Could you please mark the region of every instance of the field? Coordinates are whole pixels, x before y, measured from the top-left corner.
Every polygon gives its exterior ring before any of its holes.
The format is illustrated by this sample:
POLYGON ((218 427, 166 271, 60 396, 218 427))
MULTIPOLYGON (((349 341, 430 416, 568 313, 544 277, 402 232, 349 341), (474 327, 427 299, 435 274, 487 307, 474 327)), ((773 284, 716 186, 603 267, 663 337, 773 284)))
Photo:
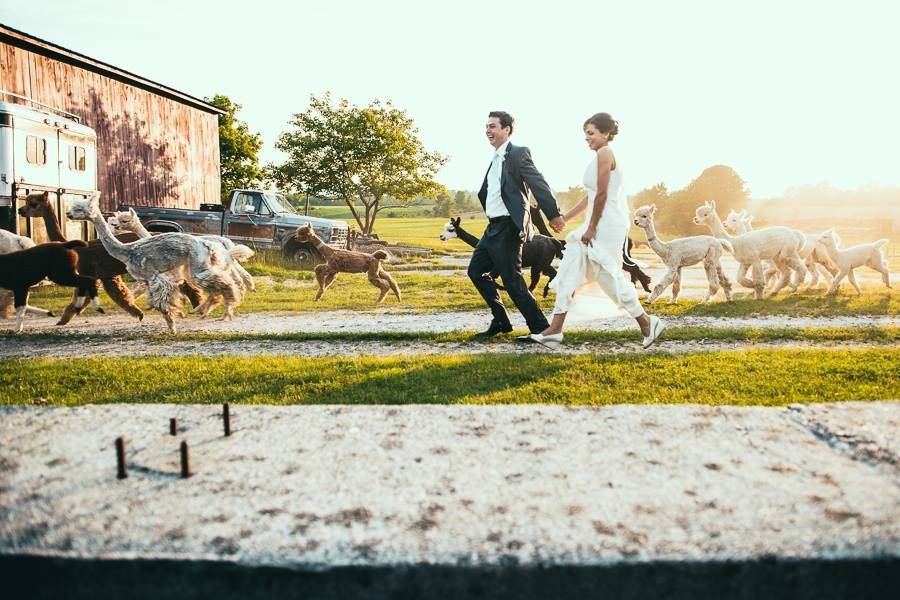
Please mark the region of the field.
MULTIPOLYGON (((233 323, 189 317, 178 324, 182 332, 173 337, 165 333, 155 313, 141 323, 129 318, 101 292, 105 316, 89 308, 68 327, 54 328, 50 319, 29 318, 24 336, 12 336, 7 320, 0 335, 0 355, 9 359, 0 365, 0 403, 59 403, 135 401, 207 402, 226 395, 231 401, 276 403, 351 402, 526 403, 692 402, 766 405, 844 399, 898 399, 900 293, 884 288, 876 274, 859 271, 864 293, 858 298, 846 284, 835 297, 824 296, 824 286, 757 301, 737 287, 732 303, 720 297, 705 305, 697 301, 706 284, 701 269, 687 269, 681 299, 672 305, 663 298, 648 310, 671 321, 665 340, 651 353, 638 353, 635 327, 613 311, 575 325, 567 335, 568 354, 549 356, 542 348, 515 343, 511 337, 482 341, 473 336, 486 322, 486 312, 464 271, 471 248, 459 240, 439 241, 445 218, 380 218, 377 229, 383 240, 436 250, 432 258, 399 261, 388 265, 403 292, 402 302, 390 295, 380 308, 373 305, 378 292, 362 276, 341 275, 319 303, 312 300, 317 286, 311 273, 279 255, 262 252, 246 265, 257 281, 257 291, 247 294, 233 323), (266 374, 255 373, 238 354, 265 357, 266 374), (154 383, 153 373, 169 373, 165 385, 154 383), (133 374, 127 381, 115 380, 116 371, 133 374), (639 387, 628 383, 639 376, 644 381, 639 387), (764 386, 758 385, 762 374, 770 374, 764 386)), ((71 297, 71 290, 42 285, 34 290, 29 303, 60 313, 71 297)), ((662 273, 661 263, 646 247, 633 252, 656 280, 662 273)), ((475 236, 485 228, 484 218, 463 221, 475 236)), ((553 292, 538 302, 546 312, 553 305, 553 292)), ((887 251, 892 267, 898 266, 893 244, 887 251)), ((524 333, 521 321, 514 315, 517 333, 524 333)), ((737 267, 726 259, 727 272, 737 267)))

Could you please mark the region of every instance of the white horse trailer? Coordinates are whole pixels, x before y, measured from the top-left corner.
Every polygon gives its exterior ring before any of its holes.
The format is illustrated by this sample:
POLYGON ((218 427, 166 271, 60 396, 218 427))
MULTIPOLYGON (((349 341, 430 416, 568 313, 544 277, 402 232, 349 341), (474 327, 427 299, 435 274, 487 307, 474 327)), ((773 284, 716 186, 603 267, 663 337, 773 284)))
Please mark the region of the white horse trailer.
POLYGON ((50 193, 64 232, 69 239, 89 239, 87 223, 79 221, 67 222, 65 215, 68 201, 89 197, 97 190, 97 138, 94 130, 82 124, 77 116, 8 92, 0 91, 0 227, 33 238, 37 242, 49 241, 42 220, 18 216, 18 208, 29 193, 45 191, 50 193), (10 96, 29 105, 3 101, 10 96))

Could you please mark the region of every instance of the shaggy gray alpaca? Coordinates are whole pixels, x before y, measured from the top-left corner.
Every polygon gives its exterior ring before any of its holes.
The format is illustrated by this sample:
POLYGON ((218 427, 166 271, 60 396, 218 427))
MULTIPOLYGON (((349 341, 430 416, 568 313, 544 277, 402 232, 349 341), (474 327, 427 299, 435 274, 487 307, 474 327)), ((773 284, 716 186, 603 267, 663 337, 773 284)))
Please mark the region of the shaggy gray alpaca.
POLYGON ((242 299, 242 289, 221 269, 227 264, 224 248, 212 244, 197 237, 180 233, 167 233, 128 243, 123 243, 116 239, 99 209, 99 192, 89 200, 76 201, 70 204, 67 214, 70 219, 91 221, 109 254, 124 263, 129 273, 136 279, 148 283, 148 306, 161 312, 171 333, 176 332, 172 313, 178 313, 179 295, 176 287, 181 279, 188 278, 207 294, 221 294, 225 302, 225 320, 231 320, 234 309, 242 299))
MULTIPOLYGON (((214 235, 201 235, 200 238, 214 244, 220 244, 225 251, 222 255, 227 259, 223 270, 231 276, 233 281, 242 287, 243 291, 255 291, 255 283, 252 277, 239 262, 247 260, 254 255, 254 251, 245 245, 237 244, 225 237, 214 235)), ((130 207, 127 211, 116 212, 107 221, 117 234, 121 232, 130 232, 142 239, 152 237, 151 233, 144 227, 135 211, 130 207)), ((190 312, 200 313, 201 318, 205 318, 221 299, 221 295, 209 294, 205 301, 190 312)), ((139 283, 133 291, 134 296, 138 297, 146 291, 144 283, 139 283)))

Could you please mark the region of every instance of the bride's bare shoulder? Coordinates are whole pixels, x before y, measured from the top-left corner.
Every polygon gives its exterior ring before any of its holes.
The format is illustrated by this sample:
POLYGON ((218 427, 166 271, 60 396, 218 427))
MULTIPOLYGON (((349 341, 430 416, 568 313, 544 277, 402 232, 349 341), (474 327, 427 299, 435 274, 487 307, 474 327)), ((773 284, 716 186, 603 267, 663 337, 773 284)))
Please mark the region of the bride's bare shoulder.
POLYGON ((607 164, 615 168, 615 157, 612 151, 609 146, 605 146, 600 148, 596 151, 598 163, 598 165, 603 164, 607 164))

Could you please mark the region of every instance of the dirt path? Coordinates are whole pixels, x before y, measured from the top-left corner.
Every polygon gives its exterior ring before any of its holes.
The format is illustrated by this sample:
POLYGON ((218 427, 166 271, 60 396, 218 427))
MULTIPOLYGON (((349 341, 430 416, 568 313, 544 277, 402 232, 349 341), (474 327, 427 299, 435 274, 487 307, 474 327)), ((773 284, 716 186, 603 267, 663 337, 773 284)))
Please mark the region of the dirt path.
MULTIPOLYGON (((299 313, 260 313, 238 314, 233 321, 201 320, 191 317, 178 321, 178 327, 181 332, 201 331, 206 332, 261 334, 271 333, 388 332, 423 332, 478 331, 485 328, 490 316, 481 312, 447 312, 431 314, 403 313, 387 309, 379 312, 363 313, 346 310, 299 313)), ((885 316, 798 317, 794 316, 718 317, 665 317, 672 326, 733 328, 738 327, 789 328, 879 326, 900 325, 900 315, 885 316)), ((150 312, 141 323, 121 314, 77 319, 65 327, 55 327, 56 318, 29 317, 26 322, 26 338, 28 332, 103 334, 165 333, 165 326, 161 316, 150 312)), ((570 322, 574 327, 599 331, 636 329, 633 319, 622 315, 593 319, 574 319, 570 322)), ((526 329, 524 321, 518 313, 511 313, 513 326, 518 329, 526 329)), ((0 321, 0 331, 12 331, 13 320, 0 321)))

